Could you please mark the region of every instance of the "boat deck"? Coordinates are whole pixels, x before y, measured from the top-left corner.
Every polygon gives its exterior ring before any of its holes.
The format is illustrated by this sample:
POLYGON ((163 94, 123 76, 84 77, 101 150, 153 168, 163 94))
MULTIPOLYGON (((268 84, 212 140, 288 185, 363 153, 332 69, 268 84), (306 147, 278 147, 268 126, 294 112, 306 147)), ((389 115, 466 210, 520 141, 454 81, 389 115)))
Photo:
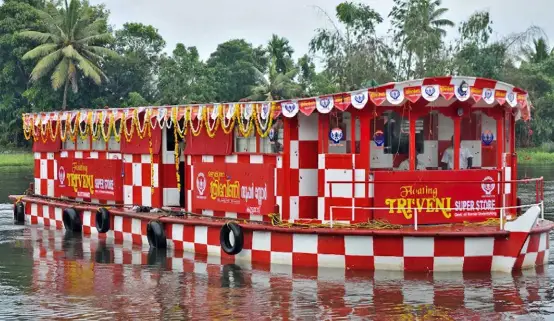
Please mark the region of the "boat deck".
MULTIPOLYGON (((314 223, 309 221, 292 223, 284 222, 265 222, 203 215, 184 212, 179 208, 165 208, 161 210, 146 212, 138 212, 132 208, 91 204, 84 204, 71 201, 56 201, 40 197, 18 195, 9 197, 14 201, 19 200, 26 202, 63 208, 72 207, 79 210, 95 212, 100 206, 108 208, 110 212, 116 215, 150 221, 155 220, 172 224, 199 225, 219 227, 230 221, 235 221, 244 229, 258 231, 269 231, 287 233, 314 234, 369 235, 387 235, 461 237, 495 236, 496 237, 507 236, 511 232, 501 229, 499 220, 490 220, 478 223, 462 223, 431 225, 419 225, 417 229, 413 226, 404 226, 379 223, 363 223, 350 226, 342 224, 336 224, 332 227, 327 224, 314 223)), ((554 222, 539 219, 530 233, 541 233, 554 229, 554 222)))

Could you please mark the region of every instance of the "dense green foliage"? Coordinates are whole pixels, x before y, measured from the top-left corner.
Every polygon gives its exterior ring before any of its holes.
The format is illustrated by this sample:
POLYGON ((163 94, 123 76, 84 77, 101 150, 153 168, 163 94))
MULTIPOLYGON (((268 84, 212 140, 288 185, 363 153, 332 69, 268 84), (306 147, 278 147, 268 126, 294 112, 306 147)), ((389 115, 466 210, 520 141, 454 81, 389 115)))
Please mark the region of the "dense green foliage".
POLYGON ((65 105, 64 91, 54 89, 71 87, 75 91, 67 96, 67 109, 173 104, 197 102, 236 101, 243 99, 282 99, 315 95, 374 86, 382 83, 429 76, 454 75, 488 77, 508 82, 529 90, 533 106, 531 123, 519 123, 517 129, 518 145, 540 146, 543 142, 554 141, 554 56, 539 29, 532 26, 518 34, 493 37, 493 25, 488 12, 476 12, 457 26, 445 17, 448 10, 439 0, 395 0, 391 12, 385 17, 368 5, 349 2, 340 3, 334 13, 323 12, 330 22, 331 29, 317 29, 309 45, 310 51, 297 60, 293 59, 294 49, 286 38, 274 34, 263 46, 255 46, 246 39, 232 39, 218 45, 216 50, 203 62, 196 47, 178 43, 175 49, 169 48, 155 27, 134 22, 125 24, 117 30, 107 24, 109 13, 103 5, 94 6, 83 0, 60 1, 36 0, 4 0, 0 8, 0 146, 26 146, 22 138, 20 115, 24 112, 62 109, 65 105), (375 32, 387 19, 392 28, 385 36, 375 32), (316 70, 316 58, 321 64, 321 70, 316 70))

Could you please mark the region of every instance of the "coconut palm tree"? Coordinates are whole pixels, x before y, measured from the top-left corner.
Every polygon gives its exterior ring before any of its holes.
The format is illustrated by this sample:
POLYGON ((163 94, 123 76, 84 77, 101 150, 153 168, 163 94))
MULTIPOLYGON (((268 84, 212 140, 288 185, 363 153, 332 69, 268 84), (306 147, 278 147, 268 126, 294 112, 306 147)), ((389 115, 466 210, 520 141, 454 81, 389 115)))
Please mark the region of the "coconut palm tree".
POLYGON ((293 68, 292 55, 294 52, 293 48, 290 46, 289 42, 286 38, 277 36, 278 35, 273 34, 271 39, 268 43, 267 50, 270 56, 275 58, 276 67, 276 71, 279 73, 286 74, 289 70, 293 68))
POLYGON ((74 92, 78 92, 79 74, 91 79, 99 86, 103 80, 107 80, 107 76, 100 70, 100 65, 106 56, 117 57, 117 53, 100 45, 110 41, 112 37, 110 33, 104 31, 107 23, 105 19, 95 17, 93 9, 86 4, 82 4, 79 0, 73 0, 69 3, 65 0, 65 7, 57 8, 51 4, 43 11, 38 10, 38 14, 43 21, 47 31, 24 31, 18 34, 41 44, 27 52, 21 59, 28 60, 40 58, 31 73, 31 80, 36 81, 51 73, 52 87, 56 90, 64 86, 64 91, 62 109, 65 110, 67 105, 67 94, 70 83, 74 92))
MULTIPOLYGON (((399 30, 397 37, 400 41, 401 46, 400 55, 405 51, 407 55, 404 68, 409 71, 411 69, 413 58, 417 58, 416 69, 416 73, 422 73, 425 69, 425 61, 428 56, 439 50, 443 37, 447 34, 446 27, 453 27, 454 23, 443 16, 448 12, 448 8, 442 8, 442 0, 398 0, 391 14, 394 19, 393 23, 399 30)), ((407 79, 412 76, 408 72, 407 79)))
POLYGON ((294 79, 299 71, 295 68, 291 69, 286 73, 281 73, 277 71, 277 65, 275 57, 272 57, 270 65, 268 79, 266 79, 265 75, 257 69, 255 68, 258 80, 260 84, 252 88, 252 95, 247 98, 254 100, 264 100, 268 101, 298 97, 302 91, 302 87, 294 81, 294 79))
POLYGON ((523 60, 532 63, 539 63, 545 60, 550 56, 551 52, 548 44, 545 38, 541 37, 537 39, 533 39, 533 45, 523 48, 523 60))

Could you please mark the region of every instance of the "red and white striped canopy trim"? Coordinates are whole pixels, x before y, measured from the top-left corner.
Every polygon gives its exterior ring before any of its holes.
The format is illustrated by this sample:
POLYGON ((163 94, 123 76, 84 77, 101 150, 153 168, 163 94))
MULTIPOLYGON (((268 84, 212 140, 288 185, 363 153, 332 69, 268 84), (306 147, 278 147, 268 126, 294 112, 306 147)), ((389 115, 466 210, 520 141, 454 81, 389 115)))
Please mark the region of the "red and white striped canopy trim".
MULTIPOLYGON (((490 108, 501 105, 513 108, 516 112, 516 118, 530 119, 531 104, 528 100, 528 95, 526 91, 506 83, 490 79, 471 77, 446 76, 428 78, 399 82, 388 83, 377 87, 349 92, 332 94, 315 97, 281 101, 275 102, 274 117, 281 115, 288 118, 294 117, 300 112, 305 115, 309 116, 315 111, 325 114, 333 110, 346 111, 349 107, 361 110, 369 108, 402 106, 407 103, 423 104, 434 108, 447 107, 457 102, 466 102, 475 108, 490 108), (458 89, 463 83, 467 84, 468 89, 465 95, 458 89)), ((205 108, 209 114, 214 108, 214 104, 220 106, 225 116, 231 105, 237 105, 239 109, 246 104, 254 104, 257 109, 259 104, 272 102, 245 102, 241 103, 229 103, 174 106, 145 107, 117 109, 94 110, 94 120, 107 122, 110 118, 104 115, 114 113, 117 121, 122 118, 129 119, 135 109, 140 114, 150 108, 152 121, 166 121, 172 117, 174 108, 177 108, 177 119, 181 120, 189 110, 192 120, 196 119, 200 111, 205 108)), ((69 112, 39 113, 23 115, 27 122, 33 122, 37 125, 59 117, 63 120, 69 118, 73 121, 76 117, 77 111, 69 112)), ((82 110, 82 118, 90 110, 82 110)))
POLYGON ((368 89, 322 96, 313 98, 284 101, 280 103, 283 115, 288 118, 294 117, 300 112, 308 116, 316 110, 321 113, 328 113, 335 109, 344 111, 350 108, 362 109, 375 106, 380 107, 392 107, 401 106, 408 102, 422 104, 426 102, 427 106, 437 108, 450 106, 456 102, 467 101, 475 108, 490 108, 500 105, 509 106, 517 110, 518 117, 528 118, 530 113, 530 105, 527 92, 521 89, 505 83, 490 79, 471 77, 435 77, 387 84, 377 87, 368 89), (458 89, 465 82, 468 87, 467 94, 463 95, 458 89))

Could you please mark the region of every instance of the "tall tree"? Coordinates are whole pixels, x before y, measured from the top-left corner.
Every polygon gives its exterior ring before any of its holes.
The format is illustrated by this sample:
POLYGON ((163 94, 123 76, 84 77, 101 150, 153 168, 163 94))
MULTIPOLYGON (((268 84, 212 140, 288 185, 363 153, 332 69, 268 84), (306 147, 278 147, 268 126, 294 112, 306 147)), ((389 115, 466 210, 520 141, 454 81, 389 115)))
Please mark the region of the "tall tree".
POLYGON ((292 54, 294 53, 294 49, 290 46, 289 42, 286 38, 277 36, 278 35, 273 34, 272 37, 268 43, 267 48, 270 58, 275 60, 275 68, 278 73, 285 74, 293 68, 292 54))
POLYGON ((541 62, 545 60, 550 56, 551 52, 548 44, 545 38, 541 37, 537 39, 533 39, 532 45, 526 46, 523 50, 523 60, 532 63, 537 63, 541 62))
POLYGON ((106 20, 94 16, 94 11, 86 2, 82 3, 78 0, 71 0, 70 4, 65 0, 65 6, 60 9, 49 3, 44 10, 38 10, 38 14, 45 24, 47 32, 33 31, 23 31, 19 35, 37 42, 41 44, 23 55, 23 59, 40 59, 31 73, 31 80, 36 81, 52 72, 51 77, 52 87, 56 90, 64 86, 62 109, 65 110, 67 105, 67 94, 70 83, 75 94, 78 90, 79 73, 95 82, 99 86, 107 77, 99 66, 106 56, 116 56, 116 53, 100 45, 112 40, 112 34, 101 31, 106 29, 106 20))
POLYGON ((214 80, 215 101, 237 101, 243 98, 250 96, 252 87, 258 84, 258 71, 264 73, 266 72, 268 61, 266 52, 262 47, 253 48, 251 44, 242 39, 235 39, 220 44, 207 61, 208 68, 214 80))
POLYGON ((166 43, 155 27, 138 23, 125 23, 121 29, 115 31, 115 39, 111 47, 114 51, 118 53, 119 57, 114 59, 107 59, 104 65, 104 69, 110 76, 110 82, 106 85, 106 89, 109 95, 104 94, 108 99, 107 104, 117 106, 125 101, 130 93, 135 92, 140 94, 146 100, 152 102, 156 100, 158 94, 157 89, 156 79, 159 74, 159 69, 162 53, 166 43))
POLYGON ((448 10, 447 8, 443 8, 441 0, 394 0, 395 4, 389 15, 392 19, 392 25, 394 29, 394 38, 397 45, 396 55, 398 60, 398 68, 397 73, 399 77, 412 78, 422 77, 430 74, 429 70, 435 65, 442 51, 443 39, 447 32, 446 28, 454 26, 454 23, 444 17, 448 10))
POLYGON ((393 68, 390 59, 391 52, 389 47, 384 43, 383 38, 376 36, 376 27, 384 20, 379 13, 367 5, 348 2, 343 2, 336 7, 336 17, 341 25, 340 27, 325 13, 332 24, 333 29, 318 29, 315 36, 310 42, 310 51, 316 54, 320 54, 326 68, 336 79, 341 90, 349 90, 361 87, 367 80, 375 78, 380 82, 384 82, 392 80, 391 72, 393 68))
POLYGON ((286 73, 280 73, 277 69, 276 60, 272 59, 270 63, 268 78, 267 80, 263 73, 256 69, 259 85, 252 88, 252 95, 248 98, 255 100, 269 100, 267 101, 293 98, 301 95, 302 91, 302 87, 294 81, 294 79, 299 71, 295 68, 291 69, 286 73))
POLYGON ((205 63, 200 60, 198 51, 196 47, 187 47, 179 43, 176 47, 171 56, 162 58, 160 69, 158 87, 161 104, 180 104, 194 102, 204 103, 214 99, 214 86, 205 63))

